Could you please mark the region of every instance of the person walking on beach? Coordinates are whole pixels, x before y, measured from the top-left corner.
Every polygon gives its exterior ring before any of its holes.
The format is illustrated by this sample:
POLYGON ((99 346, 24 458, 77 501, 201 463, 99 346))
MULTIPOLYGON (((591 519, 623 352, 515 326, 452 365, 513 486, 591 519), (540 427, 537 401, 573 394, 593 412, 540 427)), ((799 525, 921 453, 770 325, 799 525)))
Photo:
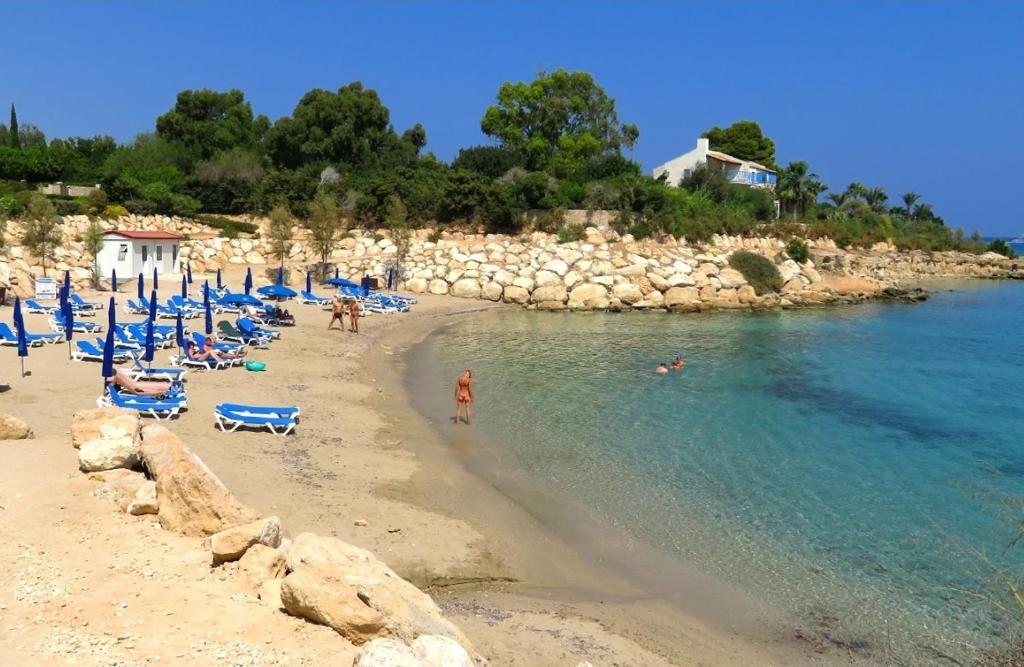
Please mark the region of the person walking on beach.
POLYGON ((349 305, 350 331, 359 334, 358 321, 361 314, 361 307, 356 299, 351 299, 349 305))
POLYGON ((344 331, 344 303, 340 296, 336 295, 333 300, 331 305, 332 315, 330 322, 327 329, 329 330, 332 328, 335 321, 339 322, 342 331, 344 331))
POLYGON ((459 424, 463 406, 465 408, 465 421, 468 426, 471 422, 473 397, 472 390, 472 370, 467 368, 457 379, 455 389, 456 410, 455 415, 455 424, 459 424))

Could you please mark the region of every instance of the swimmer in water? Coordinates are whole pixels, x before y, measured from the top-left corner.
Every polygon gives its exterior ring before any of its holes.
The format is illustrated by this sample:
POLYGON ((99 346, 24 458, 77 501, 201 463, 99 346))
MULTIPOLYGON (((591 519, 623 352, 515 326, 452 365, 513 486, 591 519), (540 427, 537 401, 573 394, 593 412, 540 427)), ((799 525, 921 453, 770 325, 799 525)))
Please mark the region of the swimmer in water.
POLYGON ((668 374, 669 370, 665 363, 661 361, 655 371, 656 374, 668 374))
POLYGON ((684 368, 687 362, 681 358, 677 356, 670 366, 671 370, 680 370, 684 368))

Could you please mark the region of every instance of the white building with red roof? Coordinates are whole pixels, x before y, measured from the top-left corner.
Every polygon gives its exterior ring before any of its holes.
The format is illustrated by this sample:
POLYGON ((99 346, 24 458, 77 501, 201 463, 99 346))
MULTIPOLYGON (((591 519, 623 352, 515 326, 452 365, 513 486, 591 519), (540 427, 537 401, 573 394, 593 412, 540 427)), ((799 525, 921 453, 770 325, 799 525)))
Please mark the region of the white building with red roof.
POLYGON ((696 148, 657 167, 652 172, 655 178, 665 177, 669 185, 678 186, 680 181, 690 176, 697 167, 703 164, 719 169, 729 182, 752 187, 775 189, 777 174, 774 170, 755 162, 740 159, 721 152, 710 150, 708 138, 698 138, 696 148))
POLYGON ((104 234, 102 247, 97 256, 99 276, 108 277, 114 269, 121 280, 128 279, 142 272, 149 278, 155 269, 158 274, 171 274, 179 272, 179 252, 182 236, 173 233, 161 231, 110 230, 104 234))

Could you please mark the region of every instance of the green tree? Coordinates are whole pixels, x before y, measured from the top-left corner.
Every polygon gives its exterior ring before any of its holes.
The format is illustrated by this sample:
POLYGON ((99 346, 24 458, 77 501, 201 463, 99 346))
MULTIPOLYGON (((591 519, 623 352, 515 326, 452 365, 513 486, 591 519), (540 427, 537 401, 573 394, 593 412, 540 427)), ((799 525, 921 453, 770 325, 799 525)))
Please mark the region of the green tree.
POLYGON ((287 208, 279 204, 272 209, 269 216, 268 238, 272 256, 279 259, 282 267, 291 245, 292 227, 291 216, 287 208))
POLYGON ((211 159, 201 161, 195 165, 193 176, 188 185, 188 190, 202 203, 204 211, 216 213, 241 213, 253 210, 256 206, 257 193, 264 171, 262 160, 255 149, 237 147, 217 153, 211 159))
POLYGON ((794 219, 804 212, 807 205, 814 202, 819 194, 828 188, 820 179, 817 174, 809 171, 809 164, 805 161, 792 161, 779 173, 777 192, 781 200, 794 219))
POLYGON ((731 155, 740 159, 756 162, 771 168, 775 169, 775 145, 772 139, 764 135, 760 126, 755 122, 747 120, 741 120, 725 128, 716 126, 704 132, 701 136, 709 139, 711 149, 731 155))
POLYGON ((848 199, 858 199, 863 200, 868 190, 864 185, 858 182, 851 182, 848 186, 845 192, 848 199))
POLYGON ((631 148, 640 134, 636 125, 621 123, 615 109, 615 103, 588 73, 559 70, 549 74, 541 72, 532 82, 504 82, 497 92, 497 103, 488 107, 481 121, 482 131, 500 142, 503 147, 524 155, 529 168, 535 170, 549 169, 554 173, 565 176, 581 167, 589 158, 620 151, 622 147, 631 148))
POLYGON ((20 148, 20 137, 17 116, 14 104, 12 102, 10 114, 10 122, 8 132, 9 145, 13 148, 20 148))
POLYGON ((89 192, 87 196, 88 207, 90 215, 99 216, 104 215, 108 202, 108 198, 105 192, 101 188, 96 188, 89 192))
POLYGON ((41 260, 44 277, 46 274, 47 260, 54 258, 54 248, 60 245, 63 241, 63 235, 52 204, 49 200, 41 195, 36 194, 32 197, 27 206, 22 243, 32 254, 41 260))
POLYGON ((905 213, 908 218, 912 216, 914 204, 920 199, 920 195, 913 192, 906 192, 901 197, 905 207, 905 213))
POLYGON ((874 187, 867 190, 864 194, 864 200, 873 211, 878 212, 884 212, 886 203, 888 200, 888 196, 882 187, 874 187))
POLYGON ((461 149, 451 165, 454 170, 465 170, 473 172, 492 180, 499 178, 514 167, 522 167, 525 163, 521 155, 505 147, 499 146, 475 146, 461 149))
POLYGON ((475 222, 479 220, 494 188, 493 182, 478 172, 467 169, 454 169, 445 180, 439 210, 439 219, 446 222, 457 221, 475 222))
POLYGON ((99 270, 97 262, 98 253, 102 250, 103 242, 103 238, 105 231, 98 221, 93 220, 86 229, 82 237, 84 249, 87 255, 91 258, 92 280, 94 286, 99 286, 99 270))
POLYGON ((409 221, 407 209, 399 196, 393 195, 388 199, 385 223, 391 234, 391 238, 396 247, 396 262, 399 276, 401 274, 401 268, 410 246, 412 229, 409 221))
POLYGON ((238 148, 255 148, 268 128, 270 123, 265 116, 254 117, 249 103, 245 101, 242 91, 235 89, 223 93, 207 89, 197 90, 185 90, 177 94, 175 106, 171 110, 156 119, 156 135, 166 141, 182 145, 193 160, 206 160, 220 152, 238 148))
POLYGON ((837 208, 842 207, 849 197, 848 193, 844 192, 831 192, 825 198, 837 208))
POLYGON ((326 276, 327 258, 334 249, 341 226, 340 221, 340 212, 334 196, 322 189, 314 198, 310 206, 309 214, 305 224, 310 236, 310 242, 314 249, 321 257, 321 278, 326 276))

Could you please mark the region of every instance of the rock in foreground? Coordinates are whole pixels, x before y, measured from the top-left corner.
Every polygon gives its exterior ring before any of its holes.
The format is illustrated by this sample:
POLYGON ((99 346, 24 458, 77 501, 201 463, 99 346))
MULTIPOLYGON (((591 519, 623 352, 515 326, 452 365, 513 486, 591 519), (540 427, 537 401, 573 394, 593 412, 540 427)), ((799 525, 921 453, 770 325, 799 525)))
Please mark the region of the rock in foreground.
POLYGON ((28 439, 34 437, 32 431, 26 422, 16 417, 4 413, 0 413, 0 440, 15 440, 28 439))

